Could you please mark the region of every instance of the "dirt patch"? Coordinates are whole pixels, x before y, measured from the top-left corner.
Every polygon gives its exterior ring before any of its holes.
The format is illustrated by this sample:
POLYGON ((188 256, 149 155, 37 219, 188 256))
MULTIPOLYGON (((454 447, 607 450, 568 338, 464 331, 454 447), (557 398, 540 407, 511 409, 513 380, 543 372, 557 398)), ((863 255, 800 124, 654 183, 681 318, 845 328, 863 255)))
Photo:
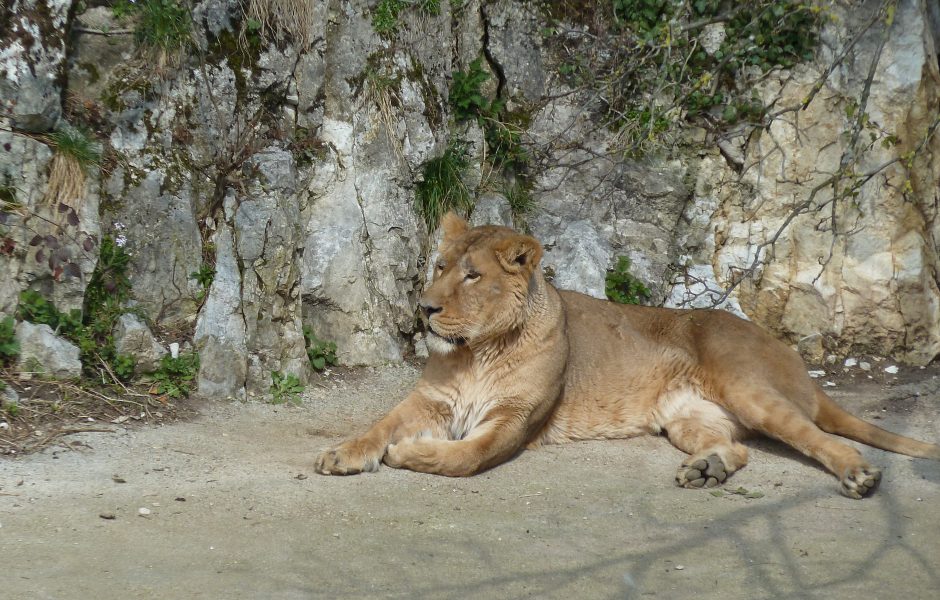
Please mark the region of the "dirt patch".
MULTIPOLYGON (((360 370, 350 376, 309 386, 302 406, 206 402, 195 418, 151 426, 114 426, 115 433, 84 433, 25 457, 0 459, 0 552, 5 558, 5 598, 257 598, 276 599, 345 598, 817 598, 821 599, 869 597, 933 600, 940 585, 940 520, 940 464, 862 448, 871 462, 885 469, 882 486, 872 498, 855 502, 838 495, 836 479, 787 447, 768 441, 750 441, 750 464, 732 476, 718 494, 677 488, 672 479, 684 455, 660 437, 547 446, 470 479, 453 479, 390 469, 350 478, 314 475, 312 461, 316 450, 364 428, 402 398, 419 375, 412 366, 360 370)), ((877 411, 883 427, 926 440, 940 440, 940 403, 934 367, 916 378, 882 382, 839 380, 829 391, 852 412, 877 411), (903 410, 895 410, 890 398, 905 397, 903 410)))

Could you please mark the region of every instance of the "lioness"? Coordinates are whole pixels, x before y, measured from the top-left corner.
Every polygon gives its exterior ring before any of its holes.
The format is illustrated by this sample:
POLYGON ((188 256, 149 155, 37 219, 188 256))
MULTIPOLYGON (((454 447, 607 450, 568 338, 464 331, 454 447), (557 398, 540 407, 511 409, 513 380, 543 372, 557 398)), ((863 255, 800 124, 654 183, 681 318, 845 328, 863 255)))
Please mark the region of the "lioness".
POLYGON ((432 284, 419 301, 427 323, 430 358, 419 382, 409 396, 363 435, 320 453, 314 466, 320 474, 343 475, 377 470, 381 461, 392 467, 451 476, 469 476, 508 460, 523 448, 575 440, 627 437, 665 432, 672 444, 690 455, 679 467, 676 482, 686 488, 715 487, 747 463, 747 448, 738 441, 754 430, 775 438, 816 459, 839 478, 843 495, 860 499, 877 487, 882 474, 835 434, 893 452, 940 460, 940 447, 884 431, 842 410, 810 379, 799 355, 755 325, 722 310, 680 310, 614 304, 571 291, 557 290, 544 280, 539 264, 543 250, 536 239, 501 226, 470 227, 452 212, 443 219, 444 237, 432 284))

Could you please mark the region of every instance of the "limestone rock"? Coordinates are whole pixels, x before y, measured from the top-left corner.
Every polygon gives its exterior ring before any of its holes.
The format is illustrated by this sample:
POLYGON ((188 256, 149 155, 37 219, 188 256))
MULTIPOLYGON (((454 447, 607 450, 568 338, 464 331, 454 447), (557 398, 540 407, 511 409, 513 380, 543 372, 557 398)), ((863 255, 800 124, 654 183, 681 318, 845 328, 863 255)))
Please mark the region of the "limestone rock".
POLYGON ((196 325, 194 341, 200 360, 200 368, 197 380, 197 390, 200 396, 211 398, 227 398, 246 399, 245 385, 248 368, 248 353, 246 343, 246 326, 241 310, 241 275, 237 264, 232 233, 227 225, 222 225, 213 237, 216 248, 216 273, 196 325))
POLYGON ((489 192, 483 194, 475 203, 473 211, 470 217, 469 221, 472 226, 487 225, 499 225, 507 227, 513 227, 513 219, 512 210, 507 199, 501 194, 489 192))
POLYGON ((140 373, 150 373, 155 371, 159 368, 161 358, 167 354, 167 349, 157 342, 149 328, 140 318, 135 315, 126 313, 120 316, 115 324, 113 335, 116 351, 121 354, 130 354, 136 358, 135 372, 140 373))
POLYGON ((39 371, 56 379, 72 379, 80 377, 82 372, 82 365, 79 358, 80 353, 77 346, 55 335, 50 326, 44 324, 38 325, 23 321, 18 324, 15 331, 16 338, 20 345, 20 353, 17 363, 17 369, 23 371, 39 371))
POLYGON ((3 9, 3 27, 0 31, 0 124, 31 133, 45 133, 54 129, 61 116, 62 75, 66 58, 66 30, 65 26, 72 0, 23 0, 3 9))
MULTIPOLYGON (((788 224, 772 250, 765 247, 755 277, 734 290, 742 309, 756 321, 798 346, 810 357, 860 352, 893 356, 915 364, 926 364, 940 353, 940 296, 935 275, 939 268, 936 190, 940 180, 940 139, 934 137, 909 174, 896 159, 915 145, 936 115, 936 100, 940 93, 937 55, 922 2, 901 2, 872 82, 866 113, 885 132, 896 132, 900 145, 875 144, 862 155, 856 170, 863 173, 889 164, 860 189, 856 198, 842 198, 830 206, 831 188, 824 185, 816 201, 821 210, 810 210, 788 222, 794 208, 807 199, 811 190, 839 168, 854 120, 846 116, 846 107, 859 97, 880 36, 874 33, 863 36, 847 60, 828 78, 819 100, 800 112, 799 126, 786 119, 776 119, 768 131, 752 139, 745 150, 742 174, 719 159, 706 158, 699 170, 693 204, 698 213, 685 212, 682 237, 687 243, 682 262, 691 263, 698 276, 682 282, 686 297, 695 296, 694 280, 721 290, 730 284, 731 275, 751 267, 756 248, 772 239, 783 224, 788 224)), ((760 93, 778 106, 800 105, 820 76, 821 65, 809 63, 766 83, 760 93)), ((836 48, 876 5, 870 1, 859 11, 845 12, 822 32, 824 43, 836 48)))
POLYGON ((606 298, 605 289, 605 281, 606 269, 612 261, 612 250, 606 241, 602 239, 589 221, 581 220, 569 224, 560 234, 553 238, 553 243, 547 247, 542 263, 543 268, 554 274, 553 283, 558 288, 578 291, 601 299, 606 298))

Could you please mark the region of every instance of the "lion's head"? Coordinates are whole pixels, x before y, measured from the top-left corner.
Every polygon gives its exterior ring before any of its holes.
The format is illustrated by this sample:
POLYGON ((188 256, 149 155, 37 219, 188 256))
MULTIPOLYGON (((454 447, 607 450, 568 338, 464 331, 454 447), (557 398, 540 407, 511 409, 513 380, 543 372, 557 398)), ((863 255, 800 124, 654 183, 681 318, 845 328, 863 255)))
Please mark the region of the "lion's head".
POLYGON ((419 304, 428 326, 428 346, 431 351, 444 355, 465 344, 495 338, 520 326, 524 320, 530 291, 536 283, 537 268, 543 252, 539 241, 505 227, 493 226, 469 227, 466 221, 449 212, 442 220, 444 236, 432 283, 421 298, 419 304))

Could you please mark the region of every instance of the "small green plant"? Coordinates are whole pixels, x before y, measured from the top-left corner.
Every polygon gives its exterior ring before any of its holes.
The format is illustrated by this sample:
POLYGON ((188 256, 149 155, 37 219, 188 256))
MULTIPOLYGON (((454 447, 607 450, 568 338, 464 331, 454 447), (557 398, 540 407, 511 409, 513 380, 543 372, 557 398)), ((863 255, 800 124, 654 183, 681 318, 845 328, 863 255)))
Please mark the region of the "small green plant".
POLYGON ((272 384, 270 388, 273 397, 272 404, 282 404, 289 401, 299 405, 301 401, 301 395, 304 389, 304 386, 296 375, 292 374, 283 374, 277 371, 272 371, 272 384))
POLYGON ((452 75, 452 81, 449 93, 449 100, 456 120, 461 121, 488 114, 490 107, 490 101, 483 95, 482 86, 490 77, 489 73, 482 66, 482 57, 478 57, 468 65, 468 71, 455 71, 452 75))
POLYGON ((329 365, 336 365, 338 361, 336 354, 336 344, 331 341, 319 340, 313 333, 309 326, 303 326, 303 333, 307 350, 307 355, 313 368, 318 371, 324 370, 329 365))
POLYGON ((0 365, 11 362, 20 354, 20 346, 15 336, 15 322, 13 316, 7 315, 0 322, 0 365))
POLYGON ((529 162, 528 154, 522 145, 521 134, 524 128, 514 121, 519 120, 519 115, 506 114, 504 103, 499 97, 491 101, 483 94, 482 86, 490 77, 489 73, 483 68, 482 57, 478 57, 468 67, 467 71, 457 71, 452 74, 452 82, 449 93, 449 98, 455 120, 462 121, 474 118, 483 129, 489 161, 497 168, 513 174, 524 174, 527 170, 529 162))
POLYGON ((424 219, 428 232, 433 232, 444 214, 450 210, 467 213, 472 209, 472 197, 470 191, 464 181, 464 177, 469 168, 468 152, 465 143, 456 139, 448 147, 442 155, 425 162, 423 169, 423 180, 416 185, 417 209, 424 219))
POLYGON ((102 240, 98 261, 86 288, 82 310, 73 309, 67 313, 60 312, 53 303, 34 290, 24 290, 20 295, 16 313, 18 318, 32 323, 49 325, 53 330, 78 346, 83 367, 88 375, 96 374, 99 361, 105 362, 118 379, 127 380, 133 375, 135 363, 134 356, 120 354, 116 351, 112 334, 116 322, 125 311, 124 305, 130 294, 130 284, 127 274, 130 257, 112 238, 106 237, 102 240))
MULTIPOLYGON (((2 408, 2 412, 9 418, 14 418, 18 415, 20 410, 18 405, 16 402, 4 399, 0 408, 2 408)), ((4 386, 0 388, 2 390, 5 385, 1 380, 0 382, 4 386)))
POLYGON ((118 18, 130 15, 138 16, 138 20, 134 30, 135 38, 138 45, 156 47, 165 50, 174 50, 183 46, 188 39, 192 28, 192 17, 188 7, 177 0, 118 0, 112 7, 113 14, 118 18))
POLYGON ((199 355, 194 351, 187 353, 181 353, 176 359, 168 354, 162 357, 159 368, 152 376, 157 393, 166 395, 172 398, 177 399, 189 396, 192 389, 192 383, 199 371, 199 355))
POLYGON ((113 322, 120 314, 120 305, 127 300, 130 294, 131 286, 128 276, 128 270, 131 256, 125 251, 123 246, 117 244, 113 238, 106 236, 102 241, 99 251, 99 258, 86 290, 83 307, 87 319, 93 320, 99 320, 102 312, 117 313, 110 315, 113 322))
POLYGON ((135 372, 136 366, 136 359, 133 355, 127 354, 114 353, 110 362, 110 365, 116 376, 121 380, 126 381, 132 378, 135 372))
POLYGON ((620 256, 614 268, 608 271, 605 280, 605 291, 608 298, 615 302, 623 304, 641 304, 651 298, 651 291, 640 281, 630 273, 631 260, 625 256, 620 256))
POLYGON ((70 338, 74 337, 82 330, 81 311, 74 309, 68 313, 62 313, 38 291, 27 289, 20 293, 16 314, 18 319, 32 323, 47 325, 56 332, 70 338))
POLYGON ((205 263, 203 263, 198 270, 190 274, 190 278, 193 279, 202 286, 197 298, 200 302, 206 295, 213 282, 215 274, 215 269, 211 266, 205 263))

